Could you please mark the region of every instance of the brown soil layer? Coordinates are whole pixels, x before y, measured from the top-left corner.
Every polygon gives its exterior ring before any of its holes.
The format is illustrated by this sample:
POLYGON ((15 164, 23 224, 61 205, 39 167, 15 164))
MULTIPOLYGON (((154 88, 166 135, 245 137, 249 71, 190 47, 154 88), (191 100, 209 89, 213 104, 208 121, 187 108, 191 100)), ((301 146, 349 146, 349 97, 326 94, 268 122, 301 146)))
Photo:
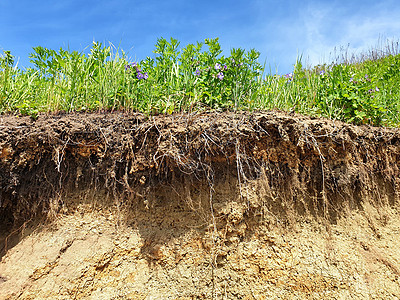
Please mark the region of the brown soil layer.
POLYGON ((1 116, 0 121, 0 245, 3 257, 0 266, 0 296, 12 299, 100 299, 103 294, 105 299, 206 299, 333 298, 373 298, 400 297, 400 257, 397 238, 400 228, 398 205, 400 192, 400 129, 359 127, 333 121, 277 112, 227 113, 216 112, 147 117, 143 114, 108 113, 41 115, 36 122, 27 117, 1 116), (43 220, 53 220, 45 226, 43 220))

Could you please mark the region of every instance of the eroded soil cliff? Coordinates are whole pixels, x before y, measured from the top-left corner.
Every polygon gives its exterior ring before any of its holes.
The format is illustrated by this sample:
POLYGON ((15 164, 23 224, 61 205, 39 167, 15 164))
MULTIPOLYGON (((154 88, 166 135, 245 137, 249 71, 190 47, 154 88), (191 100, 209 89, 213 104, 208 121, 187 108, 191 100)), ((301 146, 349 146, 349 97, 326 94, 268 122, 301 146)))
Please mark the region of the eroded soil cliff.
POLYGON ((35 121, 25 117, 1 116, 0 124, 0 244, 2 259, 0 265, 0 299, 211 299, 373 298, 380 299, 400 297, 399 211, 400 179, 400 131, 396 129, 351 126, 343 123, 277 112, 231 113, 205 113, 147 117, 142 114, 108 113, 42 115, 35 121))

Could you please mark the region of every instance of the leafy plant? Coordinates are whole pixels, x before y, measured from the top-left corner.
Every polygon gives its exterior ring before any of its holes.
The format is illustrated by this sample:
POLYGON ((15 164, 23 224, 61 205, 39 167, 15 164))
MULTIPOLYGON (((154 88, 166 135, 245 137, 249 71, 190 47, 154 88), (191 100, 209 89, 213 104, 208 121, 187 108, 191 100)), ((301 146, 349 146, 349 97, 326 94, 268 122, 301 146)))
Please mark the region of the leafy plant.
POLYGON ((223 54, 218 38, 208 39, 181 48, 178 40, 158 38, 152 57, 147 57, 141 61, 130 61, 124 51, 94 41, 87 53, 67 50, 61 48, 57 51, 38 46, 34 48, 30 56, 32 67, 23 71, 15 65, 15 60, 10 51, 4 51, 0 59, 0 112, 17 112, 35 117, 42 111, 74 111, 104 109, 117 109, 136 110, 151 114, 204 109, 237 110, 278 109, 331 118, 358 124, 399 126, 400 122, 400 55, 393 50, 377 56, 378 51, 373 51, 370 56, 364 55, 358 60, 347 55, 333 63, 304 68, 300 57, 294 65, 292 72, 285 75, 273 74, 264 74, 264 67, 258 61, 260 54, 257 50, 231 49, 228 57, 223 54))

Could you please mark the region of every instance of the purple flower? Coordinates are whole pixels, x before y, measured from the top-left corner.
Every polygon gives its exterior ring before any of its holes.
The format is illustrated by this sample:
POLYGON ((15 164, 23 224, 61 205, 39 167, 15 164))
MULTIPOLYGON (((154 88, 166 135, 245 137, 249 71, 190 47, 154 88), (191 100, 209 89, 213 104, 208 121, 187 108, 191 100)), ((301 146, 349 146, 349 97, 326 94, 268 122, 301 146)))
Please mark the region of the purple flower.
POLYGON ((224 65, 223 68, 223 70, 227 70, 227 65, 224 65))
POLYGON ((292 82, 294 78, 294 74, 293 73, 289 73, 285 75, 284 75, 287 80, 286 84, 287 83, 288 84, 292 82))
POLYGON ((326 71, 322 70, 319 72, 319 76, 320 74, 321 76, 325 74, 325 72, 326 71))
POLYGON ((143 80, 144 76, 142 73, 138 72, 137 75, 137 79, 141 80, 142 78, 143 80))
POLYGON ((216 63, 214 67, 215 69, 216 70, 222 69, 221 68, 221 64, 217 63, 216 63))
POLYGON ((374 89, 369 89, 368 92, 371 93, 378 92, 381 90, 377 87, 374 89))
POLYGON ((368 76, 366 73, 365 78, 367 81, 371 81, 368 76))
POLYGON ((201 72, 200 69, 196 68, 195 74, 196 76, 200 76, 201 72))
POLYGON ((225 75, 221 72, 220 71, 217 75, 217 78, 221 80, 223 80, 224 76, 225 75))
POLYGON ((148 79, 148 75, 146 71, 143 75, 143 79, 146 79, 144 80, 148 79))
POLYGON ((288 79, 292 79, 293 77, 293 73, 289 73, 284 76, 288 79))
POLYGON ((135 62, 132 63, 125 66, 125 70, 128 70, 132 68, 135 68, 137 72, 140 72, 140 70, 137 63, 135 62))

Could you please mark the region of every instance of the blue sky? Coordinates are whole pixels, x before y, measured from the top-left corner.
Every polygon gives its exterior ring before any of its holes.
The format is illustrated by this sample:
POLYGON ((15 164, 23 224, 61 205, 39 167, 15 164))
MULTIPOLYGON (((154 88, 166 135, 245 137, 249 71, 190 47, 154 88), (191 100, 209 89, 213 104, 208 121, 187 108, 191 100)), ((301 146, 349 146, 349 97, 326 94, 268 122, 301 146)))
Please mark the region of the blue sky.
POLYGON ((348 46, 350 51, 364 51, 376 46, 379 40, 393 39, 398 40, 400 33, 400 3, 396 0, 371 1, 367 0, 328 1, 270 0, 227 0, 201 1, 179 0, 162 1, 146 0, 106 0, 35 1, 21 0, 0 0, 0 51, 8 50, 19 59, 19 67, 29 67, 29 55, 32 51, 32 47, 39 46, 57 50, 61 47, 73 50, 82 51, 94 41, 109 42, 125 51, 132 60, 141 60, 147 56, 154 57, 153 50, 158 37, 177 38, 182 46, 209 38, 219 37, 225 55, 229 55, 229 49, 234 48, 255 49, 261 52, 260 62, 270 66, 273 73, 287 73, 291 71, 298 55, 302 54, 303 62, 313 65, 324 62, 328 62, 335 47, 348 46))

